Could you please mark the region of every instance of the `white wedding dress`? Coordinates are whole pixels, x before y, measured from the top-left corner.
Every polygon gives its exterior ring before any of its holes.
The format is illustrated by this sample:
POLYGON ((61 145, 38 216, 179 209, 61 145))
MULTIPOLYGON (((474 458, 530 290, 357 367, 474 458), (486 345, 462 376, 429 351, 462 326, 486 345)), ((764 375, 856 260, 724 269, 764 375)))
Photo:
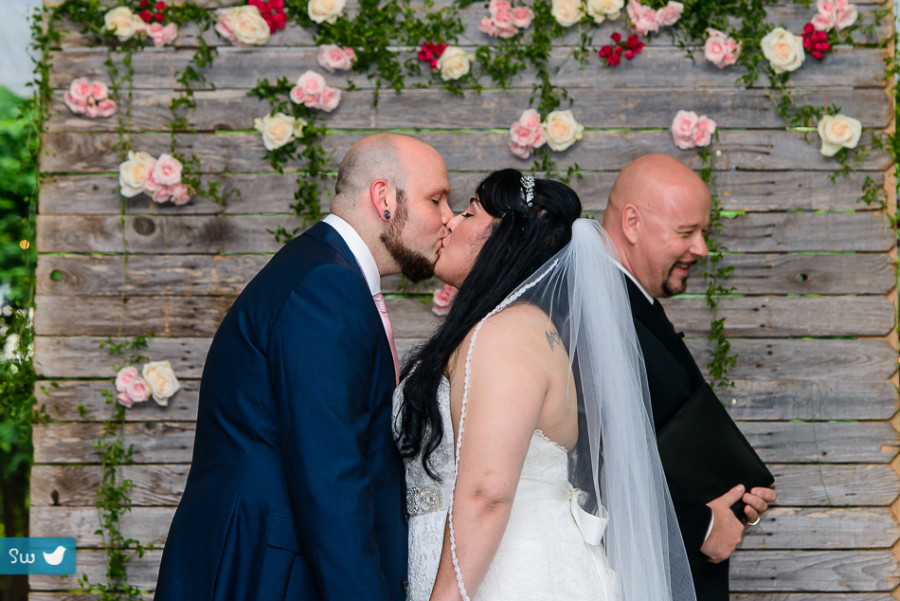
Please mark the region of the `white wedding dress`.
MULTIPOLYGON (((473 601, 579 601, 616 601, 615 575, 609 568, 601 541, 607 519, 587 514, 577 503, 578 492, 568 482, 568 452, 536 430, 533 434, 523 467, 507 527, 494 559, 481 585, 472 597, 473 601)), ((438 400, 444 435, 440 445, 431 456, 432 469, 443 479, 438 483, 425 472, 420 458, 406 460, 407 507, 409 514, 409 564, 407 598, 411 601, 427 601, 431 595, 440 559, 449 503, 456 476, 453 431, 449 409, 449 381, 444 377, 438 391, 438 400)), ((395 423, 402 399, 402 382, 394 394, 395 423)))

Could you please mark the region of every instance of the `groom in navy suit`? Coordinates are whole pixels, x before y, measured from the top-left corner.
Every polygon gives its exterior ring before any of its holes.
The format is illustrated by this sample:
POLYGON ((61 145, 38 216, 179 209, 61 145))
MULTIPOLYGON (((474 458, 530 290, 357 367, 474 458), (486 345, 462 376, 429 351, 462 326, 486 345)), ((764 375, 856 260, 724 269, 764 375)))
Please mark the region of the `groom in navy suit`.
POLYGON ((433 148, 414 137, 378 133, 354 144, 340 165, 330 216, 282 248, 237 298, 213 339, 203 372, 192 463, 184 494, 174 517, 164 549, 155 597, 159 601, 256 600, 403 601, 407 564, 404 467, 392 440, 391 396, 397 382, 396 353, 380 288, 380 277, 401 272, 414 280, 430 276, 451 212, 448 205, 449 185, 445 163, 433 148))

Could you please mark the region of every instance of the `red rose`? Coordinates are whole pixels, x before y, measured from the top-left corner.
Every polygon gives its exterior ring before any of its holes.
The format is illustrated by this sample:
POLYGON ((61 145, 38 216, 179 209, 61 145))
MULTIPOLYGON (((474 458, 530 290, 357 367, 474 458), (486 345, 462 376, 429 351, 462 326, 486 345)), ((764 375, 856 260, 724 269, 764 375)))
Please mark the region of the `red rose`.
POLYGON ((433 58, 430 62, 430 66, 432 70, 437 70, 438 59, 437 58, 433 58))
POLYGON ((435 53, 438 57, 439 56, 443 55, 444 52, 448 46, 448 43, 444 42, 441 43, 436 45, 435 49, 435 53))
POLYGON ((156 12, 154 16, 154 19, 159 22, 163 21, 164 20, 164 16, 162 12, 156 12))
POLYGON ((626 43, 626 47, 633 50, 641 43, 637 35, 632 34, 627 37, 626 43))
POLYGON ((148 4, 149 4, 149 0, 140 0, 140 8, 147 8, 148 4))
POLYGON ((610 37, 614 42, 619 43, 621 40, 621 34, 617 32, 613 32, 610 37))
POLYGON ((811 53, 814 58, 821 60, 824 58, 824 53, 819 50, 815 50, 811 53))
POLYGON ((617 54, 614 53, 607 58, 607 61, 609 65, 614 67, 619 65, 621 61, 621 57, 617 54))
POLYGON ((163 11, 165 8, 165 3, 161 1, 156 3, 155 7, 157 11, 163 11))
POLYGON ((809 37, 803 37, 803 45, 805 50, 808 51, 812 51, 813 49, 813 42, 811 38, 809 37))
POLYGON ((621 46, 617 46, 614 50, 615 54, 619 54, 618 55, 622 54, 623 50, 621 46))
POLYGON ((640 53, 645 46, 645 43, 639 40, 638 45, 632 50, 636 53, 640 53))
POLYGON ((803 34, 811 34, 816 30, 811 22, 809 22, 804 26, 803 30, 803 34))
POLYGON ((631 50, 626 50, 628 51, 625 51, 624 55, 627 60, 631 60, 633 58, 634 54, 631 50))
POLYGON ((142 20, 149 23, 152 19, 152 16, 149 10, 144 10, 139 15, 142 20))
POLYGON ((598 53, 598 54, 601 58, 605 58, 611 55, 613 51, 612 52, 612 47, 608 45, 603 45, 605 46, 602 46, 598 53))

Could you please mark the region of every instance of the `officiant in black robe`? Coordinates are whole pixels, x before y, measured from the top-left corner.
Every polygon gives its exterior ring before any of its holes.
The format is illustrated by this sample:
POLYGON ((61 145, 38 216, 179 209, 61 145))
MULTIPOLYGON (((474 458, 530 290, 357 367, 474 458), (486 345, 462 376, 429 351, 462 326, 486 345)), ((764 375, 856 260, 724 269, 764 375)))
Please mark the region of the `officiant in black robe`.
MULTIPOLYGON (((658 434, 701 389, 711 392, 682 338, 671 324, 658 300, 684 292, 690 266, 708 254, 704 236, 710 221, 711 199, 706 184, 690 169, 671 156, 650 154, 640 157, 628 165, 619 175, 613 187, 603 223, 618 251, 627 282, 634 321, 646 364, 655 427, 658 434)), ((678 458, 665 457, 665 449, 661 449, 668 483, 691 566, 698 601, 720 601, 728 599, 728 561, 747 528, 758 523, 759 517, 776 498, 772 488, 756 487, 749 491, 739 482, 719 497, 703 499, 701 494, 680 484, 665 464, 678 458)), ((709 467, 699 463, 680 467, 701 472, 709 467)))

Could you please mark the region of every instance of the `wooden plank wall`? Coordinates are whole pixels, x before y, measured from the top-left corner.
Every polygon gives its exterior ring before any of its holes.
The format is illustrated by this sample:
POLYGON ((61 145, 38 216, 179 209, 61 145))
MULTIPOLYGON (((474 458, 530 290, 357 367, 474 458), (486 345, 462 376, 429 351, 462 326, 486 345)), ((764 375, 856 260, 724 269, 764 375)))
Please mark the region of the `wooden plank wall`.
MULTIPOLYGON (((888 601, 900 578, 895 550, 900 533, 892 507, 900 492, 897 469, 896 236, 884 212, 857 203, 861 181, 868 175, 886 188, 890 212, 896 207, 890 157, 873 150, 850 177, 828 180, 837 163, 819 155, 817 136, 785 130, 762 82, 748 90, 735 85, 736 71, 688 61, 666 36, 658 36, 634 62, 615 69, 577 66, 565 46, 578 40, 573 32, 555 52, 556 84, 568 87, 577 119, 587 127, 582 142, 557 157, 562 167, 578 162, 585 174, 575 185, 589 211, 601 211, 615 173, 640 153, 665 151, 698 168, 695 155, 675 149, 667 129, 677 109, 695 110, 718 121, 717 182, 726 210, 745 212, 726 222, 722 235, 736 295, 720 305, 739 360, 731 372, 736 387, 725 397, 731 413, 776 474, 779 503, 747 536, 732 564, 732 588, 741 601, 888 601)), ((245 93, 260 78, 294 77, 317 63, 310 33, 290 25, 263 48, 241 49, 225 45, 212 33, 205 38, 220 51, 207 75, 215 90, 201 91, 187 121, 198 132, 179 136, 179 149, 197 153, 208 176, 243 192, 243 199, 224 208, 200 198, 183 207, 157 206, 142 197, 128 201, 123 223, 116 194, 116 120, 89 121, 69 114, 60 97, 75 76, 107 79, 104 49, 87 48, 79 34, 68 34, 54 56, 50 82, 56 92, 46 135, 42 170, 50 174, 40 194, 35 360, 43 379, 38 392, 54 421, 35 429, 31 530, 34 536, 75 536, 78 541, 78 572, 102 582, 105 571, 94 496, 101 475, 92 443, 109 411, 100 391, 110 388, 111 360, 99 344, 106 336, 154 333, 148 354, 171 361, 184 387, 165 410, 150 403, 127 412, 126 436, 139 452, 121 475, 134 481, 134 511, 124 517, 124 534, 161 548, 189 468, 200 375, 209 341, 232 299, 278 247, 266 230, 289 225, 294 176, 271 173, 259 134, 246 132, 265 108, 245 93), (48 394, 39 391, 51 379, 60 384, 48 394), (130 254, 123 270, 123 232, 130 254)), ((367 78, 352 76, 360 90, 344 94, 342 105, 328 120, 332 168, 363 130, 415 129, 445 155, 450 170, 454 205, 460 209, 482 174, 506 166, 530 167, 507 152, 507 127, 528 104, 532 80, 522 76, 511 90, 454 97, 438 89, 409 89, 399 96, 383 92, 375 110, 367 78)), ((864 123, 863 143, 893 124, 893 99, 885 85, 882 49, 839 47, 820 65, 811 60, 790 78, 798 101, 839 105, 864 123)), ((192 55, 197 33, 186 27, 173 48, 135 53, 132 147, 156 155, 168 149, 166 127, 174 74, 192 55)), ((402 351, 428 333, 435 319, 419 298, 397 295, 388 300, 402 351)), ((703 364, 709 317, 702 298, 677 298, 666 303, 676 325, 686 331, 692 350, 703 364)), ((74 577, 31 577, 34 601, 73 599, 74 577)), ((799 31, 816 9, 782 0, 769 8, 769 21, 799 31)), ((160 550, 130 563, 131 583, 147 590, 154 586, 160 550)), ((476 24, 486 10, 478 3, 464 11, 469 44, 486 43, 476 24)), ((891 36, 890 17, 867 42, 891 36)), ((703 293, 700 273, 692 278, 689 293, 703 293)), ((613 26, 603 25, 594 40, 606 40, 613 26)), ((387 278, 386 290, 398 293, 399 279, 387 278)), ((860 2, 864 15, 879 4, 860 2)))

